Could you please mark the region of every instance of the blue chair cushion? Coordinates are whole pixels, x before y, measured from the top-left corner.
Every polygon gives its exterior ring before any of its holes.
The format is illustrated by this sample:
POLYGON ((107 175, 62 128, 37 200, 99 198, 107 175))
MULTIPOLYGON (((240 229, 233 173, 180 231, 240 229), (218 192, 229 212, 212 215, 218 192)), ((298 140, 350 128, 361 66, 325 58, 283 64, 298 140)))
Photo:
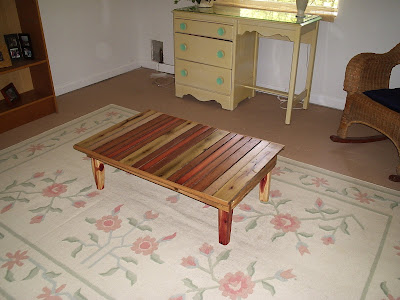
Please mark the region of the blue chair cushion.
POLYGON ((397 88, 393 89, 384 89, 365 91, 364 94, 373 100, 383 105, 388 108, 397 112, 400 113, 400 88, 397 88))

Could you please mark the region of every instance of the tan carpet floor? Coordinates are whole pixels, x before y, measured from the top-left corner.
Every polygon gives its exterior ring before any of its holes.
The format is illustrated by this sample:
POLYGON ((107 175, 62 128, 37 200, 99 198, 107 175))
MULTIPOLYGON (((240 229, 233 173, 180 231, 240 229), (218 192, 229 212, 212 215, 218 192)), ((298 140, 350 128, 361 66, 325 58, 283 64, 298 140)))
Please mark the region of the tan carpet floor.
MULTIPOLYGON (((176 116, 235 132, 273 141, 286 145, 280 155, 299 161, 400 191, 400 183, 395 183, 388 180, 388 176, 394 173, 399 160, 399 156, 395 147, 389 140, 374 143, 362 144, 342 144, 330 142, 329 135, 336 134, 342 111, 334 109, 311 104, 308 110, 301 109, 293 111, 291 125, 284 125, 285 110, 281 108, 281 104, 275 96, 259 93, 254 98, 245 100, 233 111, 223 110, 220 105, 214 101, 202 102, 198 101, 191 96, 186 96, 182 99, 174 96, 174 88, 172 76, 156 79, 151 76, 156 71, 148 69, 141 68, 110 79, 57 97, 59 113, 53 114, 11 130, 0 135, 0 150, 109 104, 114 104, 140 111, 152 109, 176 116)), ((377 133, 363 125, 354 125, 349 129, 353 137, 377 133)))

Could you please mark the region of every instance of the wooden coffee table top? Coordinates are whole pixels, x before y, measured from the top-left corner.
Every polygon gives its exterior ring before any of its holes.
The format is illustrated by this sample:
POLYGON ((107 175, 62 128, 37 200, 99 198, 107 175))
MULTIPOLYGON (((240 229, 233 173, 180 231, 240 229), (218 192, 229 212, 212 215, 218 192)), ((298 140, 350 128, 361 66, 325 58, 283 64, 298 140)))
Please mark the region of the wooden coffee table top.
POLYGON ((226 131, 150 110, 134 116, 99 133, 75 145, 75 149, 86 154, 90 157, 184 194, 225 211, 231 211, 251 189, 252 189, 275 167, 277 154, 283 149, 283 145, 226 131))

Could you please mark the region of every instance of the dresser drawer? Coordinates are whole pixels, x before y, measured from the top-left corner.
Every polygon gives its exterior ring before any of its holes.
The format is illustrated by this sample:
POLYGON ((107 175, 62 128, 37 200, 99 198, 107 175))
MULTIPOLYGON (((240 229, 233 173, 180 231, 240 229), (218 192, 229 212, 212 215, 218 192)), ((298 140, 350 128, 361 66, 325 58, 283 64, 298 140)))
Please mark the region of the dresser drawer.
POLYGON ((202 37, 176 33, 175 36, 175 57, 178 58, 202 63, 225 68, 232 69, 232 42, 202 37))
POLYGON ((218 93, 223 94, 229 95, 231 92, 231 70, 221 68, 212 66, 205 65, 203 64, 176 59, 175 62, 175 79, 176 83, 193 86, 218 93))
POLYGON ((233 26, 231 25, 217 23, 213 23, 201 21, 188 20, 186 19, 174 18, 174 32, 184 33, 189 34, 209 37, 228 40, 233 40, 233 26))

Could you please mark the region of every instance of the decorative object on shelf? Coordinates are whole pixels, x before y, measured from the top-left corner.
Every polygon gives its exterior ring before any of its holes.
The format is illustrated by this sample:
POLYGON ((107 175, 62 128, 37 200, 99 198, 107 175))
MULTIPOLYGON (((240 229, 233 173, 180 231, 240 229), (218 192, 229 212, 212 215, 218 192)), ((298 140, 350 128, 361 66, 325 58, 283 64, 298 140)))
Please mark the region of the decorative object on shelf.
POLYGON ((4 36, 10 56, 12 60, 18 60, 22 58, 22 55, 19 42, 18 35, 19 34, 7 34, 9 35, 4 35, 4 36))
POLYGON ((1 90, 2 95, 3 93, 4 98, 9 106, 11 106, 17 102, 20 98, 20 95, 16 89, 13 83, 10 83, 2 89, 1 90))
POLYGON ((296 0, 297 14, 296 16, 299 17, 304 17, 305 13, 304 13, 308 4, 308 0, 296 0))
POLYGON ((202 0, 199 4, 199 8, 209 8, 213 7, 213 4, 215 0, 202 0))
POLYGON ((31 40, 30 37, 30 35, 25 33, 19 33, 18 36, 20 44, 21 51, 24 58, 27 59, 32 59, 34 58, 31 40))
POLYGON ((4 40, 0 38, 0 68, 3 68, 11 66, 12 64, 10 57, 8 53, 8 50, 4 40))
MULTIPOLYGON (((213 2, 216 0, 189 0, 193 3, 197 3, 195 4, 197 5, 201 8, 211 8, 213 6, 213 2)), ((174 3, 176 4, 181 0, 174 0, 174 3)))

